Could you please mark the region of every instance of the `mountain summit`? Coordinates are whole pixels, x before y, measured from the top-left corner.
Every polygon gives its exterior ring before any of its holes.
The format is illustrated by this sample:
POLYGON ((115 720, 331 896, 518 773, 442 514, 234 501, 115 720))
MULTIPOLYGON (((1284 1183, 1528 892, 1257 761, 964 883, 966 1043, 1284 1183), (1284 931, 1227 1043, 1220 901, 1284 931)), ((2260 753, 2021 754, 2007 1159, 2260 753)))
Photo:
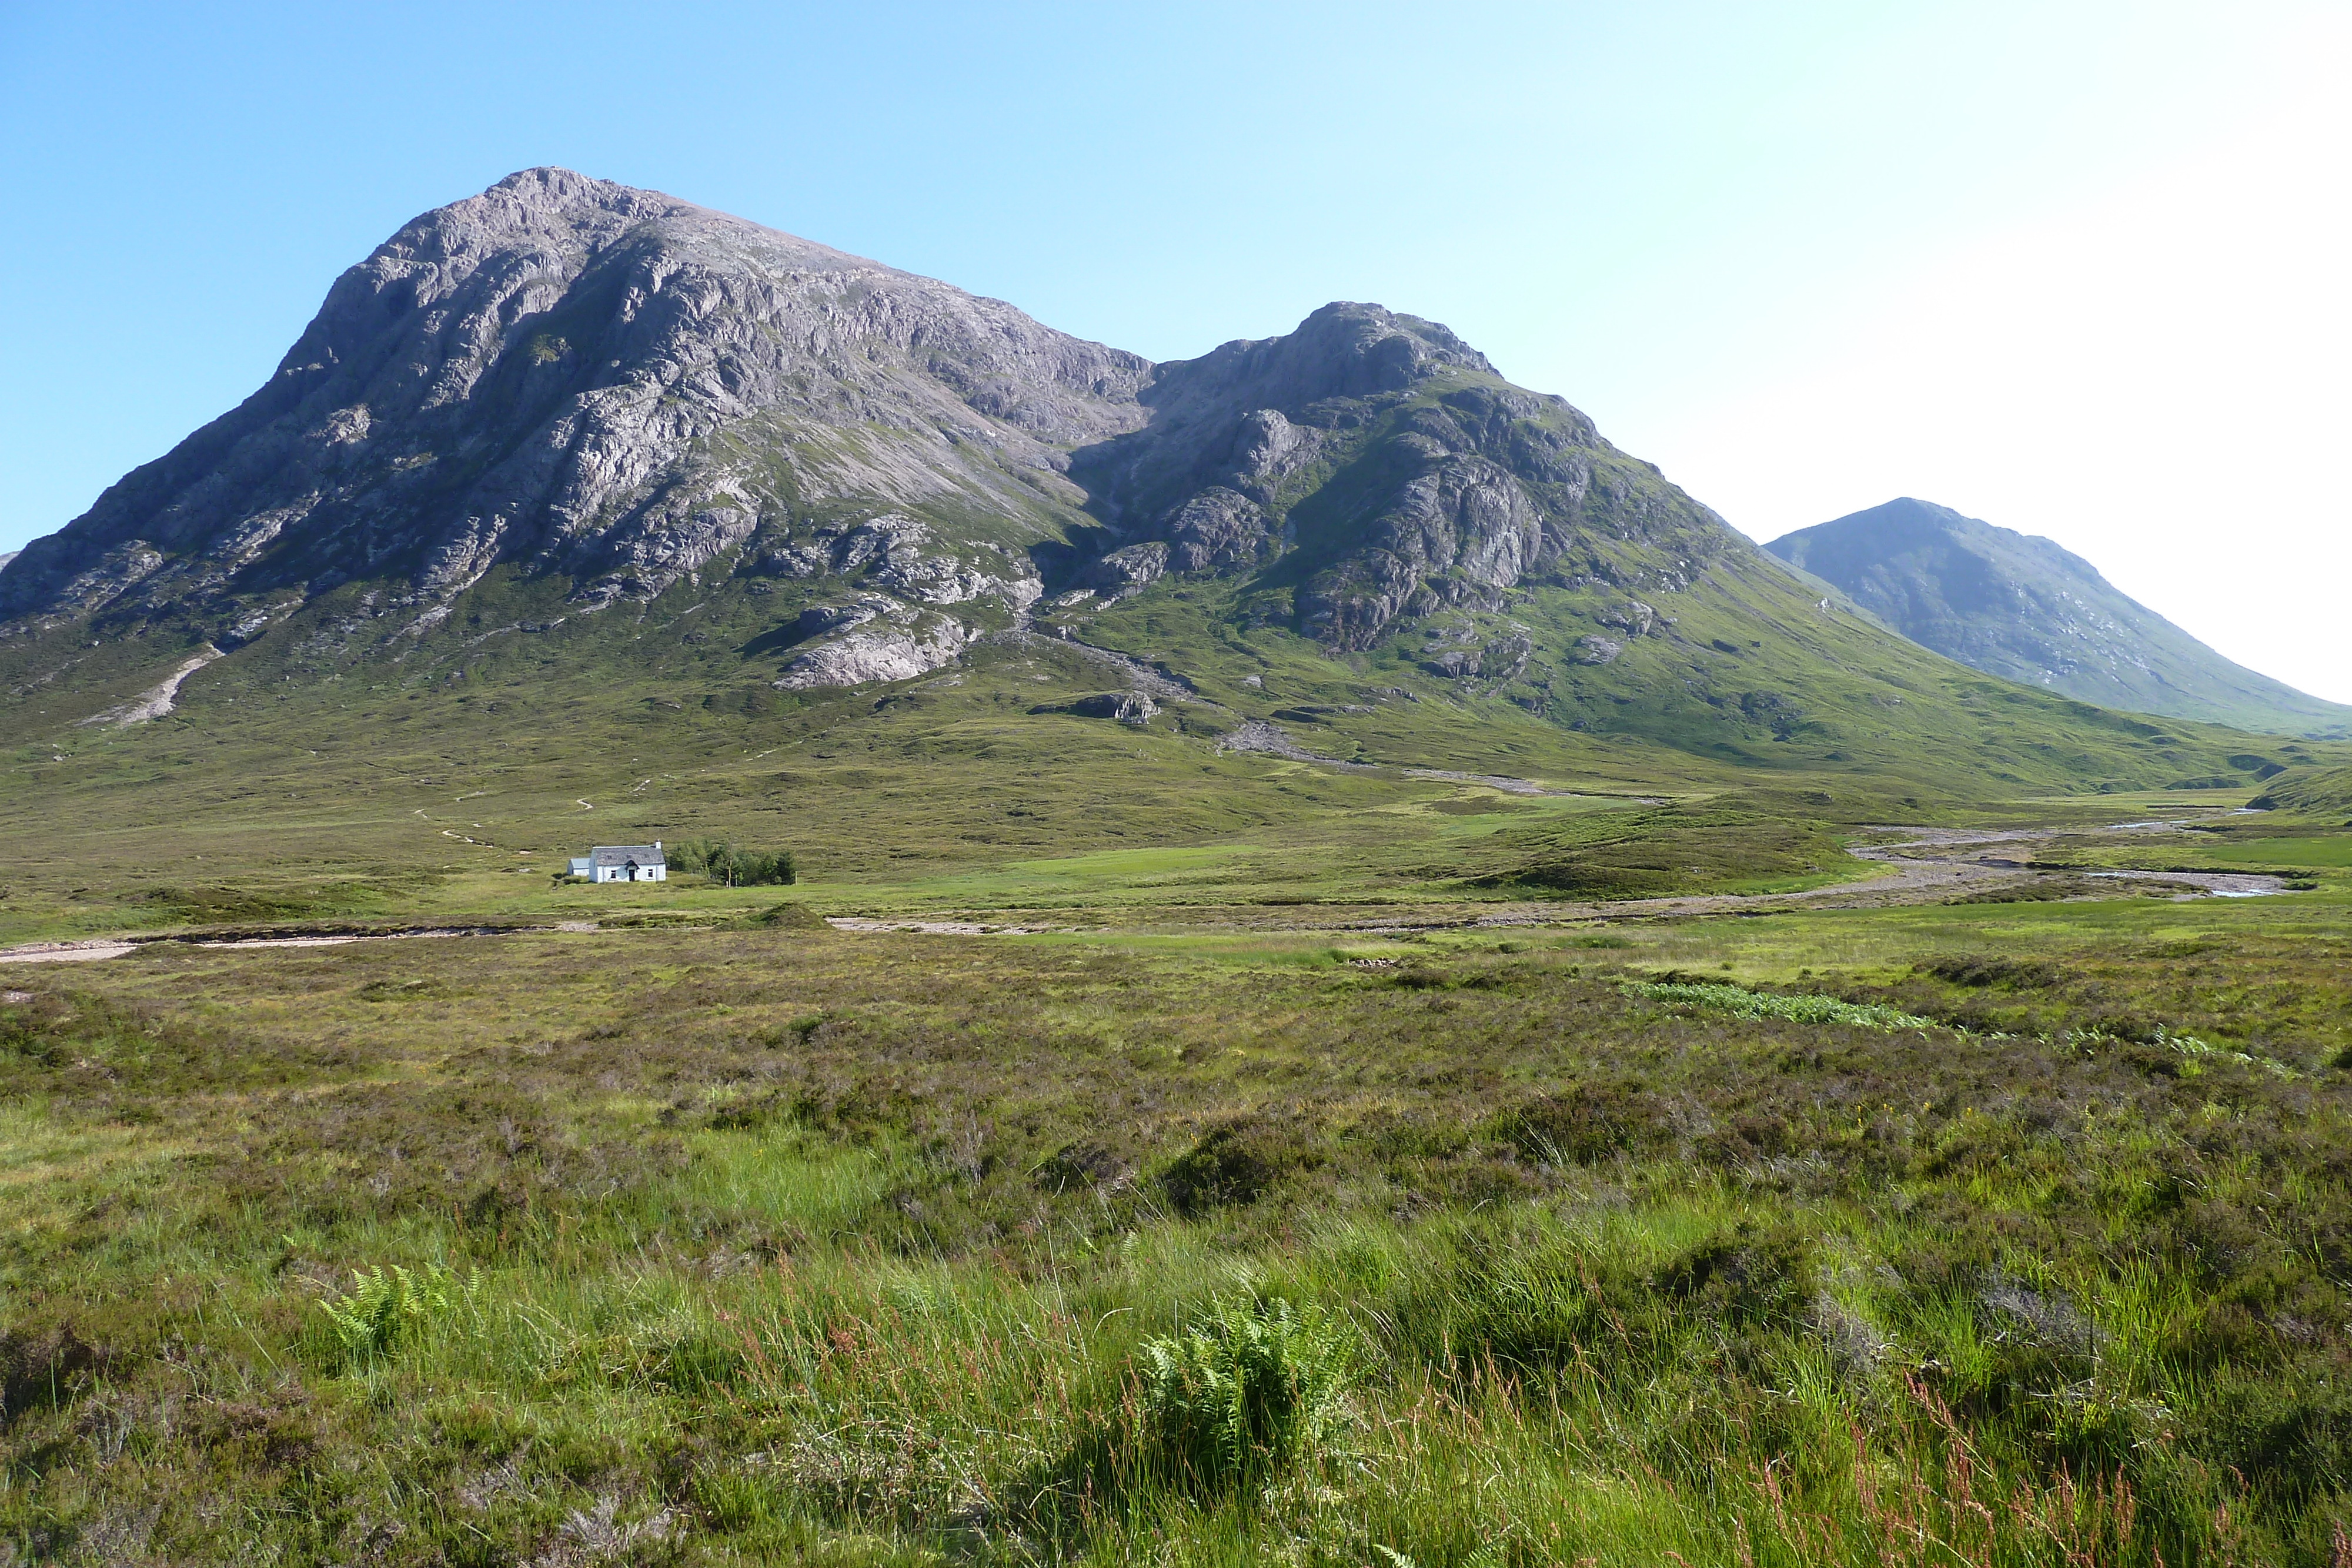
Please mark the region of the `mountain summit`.
POLYGON ((898 658, 822 658, 799 673, 813 681, 863 678, 948 655, 981 628, 1027 610, 1047 562, 1139 545, 1093 573, 1134 587, 1159 575, 1249 567, 1304 542, 1291 617, 1335 647, 1361 647, 1402 614, 1492 598, 1546 568, 1620 576, 1579 538, 1597 520, 1610 539, 1658 547, 1678 570, 1729 543, 1717 521, 1635 465, 1594 489, 1594 457, 1614 454, 1565 402, 1509 389, 1480 355, 1442 327, 1367 305, 1328 306, 1283 339, 1231 343, 1198 361, 1161 365, 1045 329, 1011 307, 659 194, 541 168, 416 219, 341 278, 268 384, 0 571, 0 616, 107 612, 115 622, 174 618, 224 648, 244 643, 316 594, 361 578, 398 585, 377 607, 426 625, 495 564, 560 576, 583 610, 653 595, 737 550, 735 568, 800 579, 854 576, 869 593, 837 621, 887 617, 898 658), (1291 503, 1367 452, 1352 475, 1346 517, 1328 504, 1291 523, 1291 503), (1463 383, 1371 441, 1376 416, 1449 371, 1463 383))
POLYGON ((1905 636, 1975 668, 2103 706, 2283 734, 2336 737, 2352 736, 2352 708, 2317 699, 2231 662, 2115 588, 2091 564, 2048 539, 2000 528, 1926 501, 1906 497, 1786 535, 1765 546, 1773 554, 1837 587, 1905 636))

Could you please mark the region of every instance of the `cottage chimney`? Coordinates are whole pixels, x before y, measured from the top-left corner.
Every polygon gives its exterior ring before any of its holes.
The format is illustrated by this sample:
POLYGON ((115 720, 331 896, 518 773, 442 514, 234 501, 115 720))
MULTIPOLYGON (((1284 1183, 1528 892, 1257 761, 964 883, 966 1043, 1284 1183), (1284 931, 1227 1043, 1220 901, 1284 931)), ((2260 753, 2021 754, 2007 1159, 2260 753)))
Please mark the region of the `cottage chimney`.
POLYGON ((660 851, 662 847, 662 841, 657 838, 653 841, 653 846, 656 851, 660 851))

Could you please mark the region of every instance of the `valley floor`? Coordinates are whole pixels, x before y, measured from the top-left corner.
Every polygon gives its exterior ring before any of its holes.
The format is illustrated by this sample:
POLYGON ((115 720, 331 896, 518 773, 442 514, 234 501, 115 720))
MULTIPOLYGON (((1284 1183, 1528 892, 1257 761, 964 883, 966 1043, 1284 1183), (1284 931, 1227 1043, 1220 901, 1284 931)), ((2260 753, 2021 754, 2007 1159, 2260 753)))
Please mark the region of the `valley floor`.
MULTIPOLYGON (((1914 862, 1902 875, 1737 907, 1633 901, 1240 902, 1226 877, 1265 852, 1205 846, 890 885, 627 890, 589 927, 323 944, 288 929, 136 946, 99 964, 0 963, 0 1533, 21 1560, 467 1563, 2157 1563, 2343 1561, 2352 1477, 2352 910, 2336 832, 2270 822, 2222 833, 2084 832, 2118 816, 2063 806, 2064 835, 2000 827, 1856 835, 1914 862), (866 917, 1085 926, 986 940, 827 927, 856 905, 866 917), (2305 883, 2284 897, 2180 900, 2173 882, 2212 873, 2305 883)), ((520 922, 577 912, 560 890, 520 922)))

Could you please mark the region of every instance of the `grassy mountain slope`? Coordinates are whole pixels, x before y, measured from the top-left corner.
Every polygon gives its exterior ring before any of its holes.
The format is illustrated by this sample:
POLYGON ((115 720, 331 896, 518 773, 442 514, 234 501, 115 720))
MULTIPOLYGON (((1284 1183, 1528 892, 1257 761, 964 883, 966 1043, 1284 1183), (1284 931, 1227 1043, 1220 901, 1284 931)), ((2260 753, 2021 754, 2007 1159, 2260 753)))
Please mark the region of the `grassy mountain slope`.
POLYGON ((1995 527, 1927 502, 1905 498, 1784 536, 1766 546, 1773 554, 1834 585, 1904 635, 1973 667, 2102 706, 2277 734, 2340 737, 2352 733, 2352 708, 2317 699, 2229 661, 2168 622, 2115 590, 2092 565, 2047 540, 1995 527))
POLYGON ((2268 781, 2253 804, 2263 808, 2305 815, 2336 816, 2352 812, 2352 768, 2305 768, 2290 770, 2268 781))
MULTIPOLYGON (((1737 654, 1654 633, 1609 666, 1565 670, 1547 687, 1490 689, 1433 674, 1393 644, 1339 658, 1284 628, 1238 626, 1229 611, 1243 584, 1166 582, 1083 619, 1081 644, 1043 631, 973 647, 952 671, 859 687, 781 692, 771 682, 792 651, 760 648, 775 596, 681 583, 627 618, 603 615, 523 632, 548 585, 494 574, 460 615, 406 645, 406 657, 325 667, 299 623, 190 677, 172 715, 131 727, 56 725, 6 754, 0 812, 46 851, 14 877, 0 921, 17 939, 139 925, 352 915, 542 913, 546 873, 585 843, 719 834, 799 852, 806 875, 826 884, 890 883, 1017 862, 1186 845, 1246 848, 1221 896, 1462 896, 1460 883, 1558 862, 1559 848, 1528 833, 1549 805, 1494 799, 1492 817, 1431 815, 1468 786, 1411 776, 1413 768, 1535 779, 1601 802, 1712 797, 1749 814, 1743 855, 1676 852, 1720 827, 1645 817, 1658 867, 1617 892, 1695 890, 1863 870, 1821 844, 1843 824, 1929 818, 1966 802, 2123 784, 2251 787, 2258 767, 2326 763, 2334 748, 2294 741, 2251 754, 2245 736, 2123 717, 2004 685, 1912 650, 1910 667, 1861 675, 1833 662, 1888 640, 1761 580, 1718 610, 1719 578, 1660 603, 1696 631, 1767 605, 1785 618, 1785 643, 1737 654), (1140 726, 1068 711, 1129 683, 1092 648, 1115 649, 1188 680, 1198 699, 1165 698, 1140 726), (1691 688, 1731 668, 1801 712, 1776 739, 1771 710, 1729 722, 1691 688), (1231 748, 1259 726, 1349 768, 1231 748), (1689 694, 1672 706, 1650 699, 1667 682, 1689 694)), ((1565 591, 1534 590, 1508 612, 1549 639, 1580 626, 1565 591)))

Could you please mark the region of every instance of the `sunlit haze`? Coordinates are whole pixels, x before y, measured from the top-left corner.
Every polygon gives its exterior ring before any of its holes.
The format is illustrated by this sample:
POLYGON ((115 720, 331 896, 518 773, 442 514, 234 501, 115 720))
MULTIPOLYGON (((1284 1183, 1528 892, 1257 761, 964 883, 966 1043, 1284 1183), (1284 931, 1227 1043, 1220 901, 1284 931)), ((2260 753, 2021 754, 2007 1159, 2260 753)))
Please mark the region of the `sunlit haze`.
POLYGON ((1908 494, 2060 542, 2227 655, 2325 697, 2352 702, 2352 650, 2337 604, 2352 559, 2343 485, 2352 263, 2352 18, 2339 5, 1203 5, 1124 16, 1099 5, 404 6, 398 11, 16 5, 0 13, 1 283, 13 315, 0 356, 0 551, 64 525, 111 482, 252 392, 299 333, 334 277, 415 214, 541 162, 657 189, 1009 300, 1055 327, 1165 359, 1283 330, 1328 298, 1368 299, 1448 322, 1519 383, 1569 396, 1611 435, 1759 539, 1908 494))

